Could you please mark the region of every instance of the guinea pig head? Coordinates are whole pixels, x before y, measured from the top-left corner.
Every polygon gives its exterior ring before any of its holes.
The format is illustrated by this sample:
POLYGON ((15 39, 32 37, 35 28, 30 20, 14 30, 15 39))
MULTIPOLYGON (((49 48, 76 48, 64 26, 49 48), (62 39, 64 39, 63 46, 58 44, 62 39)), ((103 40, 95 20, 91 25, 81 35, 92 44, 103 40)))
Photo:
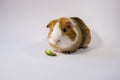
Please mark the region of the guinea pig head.
POLYGON ((48 29, 49 27, 48 39, 51 44, 57 45, 65 48, 72 45, 72 44, 76 39, 76 35, 77 37, 76 31, 75 31, 73 23, 70 21, 70 19, 62 17, 62 18, 54 20, 51 21, 47 26, 48 29))

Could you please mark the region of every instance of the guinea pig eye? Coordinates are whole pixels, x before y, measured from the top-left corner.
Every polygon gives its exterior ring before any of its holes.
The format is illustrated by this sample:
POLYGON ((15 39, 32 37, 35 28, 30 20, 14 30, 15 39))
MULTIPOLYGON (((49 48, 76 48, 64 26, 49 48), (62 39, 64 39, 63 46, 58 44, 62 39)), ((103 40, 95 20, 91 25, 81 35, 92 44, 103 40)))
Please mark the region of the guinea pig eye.
POLYGON ((65 29, 64 27, 63 32, 66 32, 66 28, 65 29))

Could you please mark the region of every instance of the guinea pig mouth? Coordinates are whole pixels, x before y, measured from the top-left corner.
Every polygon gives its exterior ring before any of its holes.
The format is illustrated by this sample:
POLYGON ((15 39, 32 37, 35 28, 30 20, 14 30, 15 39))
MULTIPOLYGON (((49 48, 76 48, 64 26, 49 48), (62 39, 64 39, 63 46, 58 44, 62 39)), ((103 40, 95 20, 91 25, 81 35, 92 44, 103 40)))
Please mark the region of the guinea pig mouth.
POLYGON ((54 45, 59 45, 61 41, 59 40, 49 40, 50 43, 54 45))
POLYGON ((60 44, 60 40, 54 40, 55 44, 55 45, 59 45, 60 44))

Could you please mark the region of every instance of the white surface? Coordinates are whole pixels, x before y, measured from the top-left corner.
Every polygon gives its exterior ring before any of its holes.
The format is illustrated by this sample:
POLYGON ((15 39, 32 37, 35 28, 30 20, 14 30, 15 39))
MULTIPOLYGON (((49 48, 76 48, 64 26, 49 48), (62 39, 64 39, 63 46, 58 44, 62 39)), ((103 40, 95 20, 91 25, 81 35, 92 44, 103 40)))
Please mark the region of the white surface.
POLYGON ((120 1, 118 0, 0 0, 0 80, 120 80, 120 37, 119 33, 120 29, 120 15, 119 17, 120 11, 120 5, 119 7, 120 1), (92 31, 92 41, 88 49, 83 50, 79 50, 74 54, 69 55, 57 54, 59 56, 55 57, 51 57, 47 56, 44 54, 44 50, 49 49, 49 46, 46 39, 48 30, 46 27, 47 23, 51 20, 61 16, 77 16, 82 18, 90 28, 92 31))

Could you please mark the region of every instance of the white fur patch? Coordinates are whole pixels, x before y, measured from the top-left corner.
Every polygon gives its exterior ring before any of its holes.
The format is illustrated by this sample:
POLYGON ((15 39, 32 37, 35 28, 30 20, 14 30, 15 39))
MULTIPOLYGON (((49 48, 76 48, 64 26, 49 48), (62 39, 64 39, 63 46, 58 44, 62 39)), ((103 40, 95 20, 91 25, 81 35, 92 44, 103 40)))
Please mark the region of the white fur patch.
POLYGON ((71 41, 69 37, 67 36, 62 36, 61 39, 60 43, 58 45, 59 47, 66 48, 71 47, 75 42, 76 41, 71 41))
POLYGON ((51 32, 51 37, 49 38, 49 42, 57 46, 62 48, 66 48, 70 47, 76 43, 78 39, 78 32, 75 26, 77 25, 69 18, 68 18, 71 23, 72 23, 73 27, 73 29, 77 35, 75 41, 71 41, 69 37, 67 36, 62 36, 62 32, 60 28, 59 27, 59 22, 57 22, 54 28, 52 34, 51 32), (60 42, 55 42, 58 40, 60 40, 60 42))
POLYGON ((59 22, 57 22, 54 28, 52 33, 51 34, 51 38, 50 36, 49 42, 53 44, 56 44, 56 42, 54 41, 59 40, 60 40, 60 39, 62 35, 62 33, 59 27, 59 22))

